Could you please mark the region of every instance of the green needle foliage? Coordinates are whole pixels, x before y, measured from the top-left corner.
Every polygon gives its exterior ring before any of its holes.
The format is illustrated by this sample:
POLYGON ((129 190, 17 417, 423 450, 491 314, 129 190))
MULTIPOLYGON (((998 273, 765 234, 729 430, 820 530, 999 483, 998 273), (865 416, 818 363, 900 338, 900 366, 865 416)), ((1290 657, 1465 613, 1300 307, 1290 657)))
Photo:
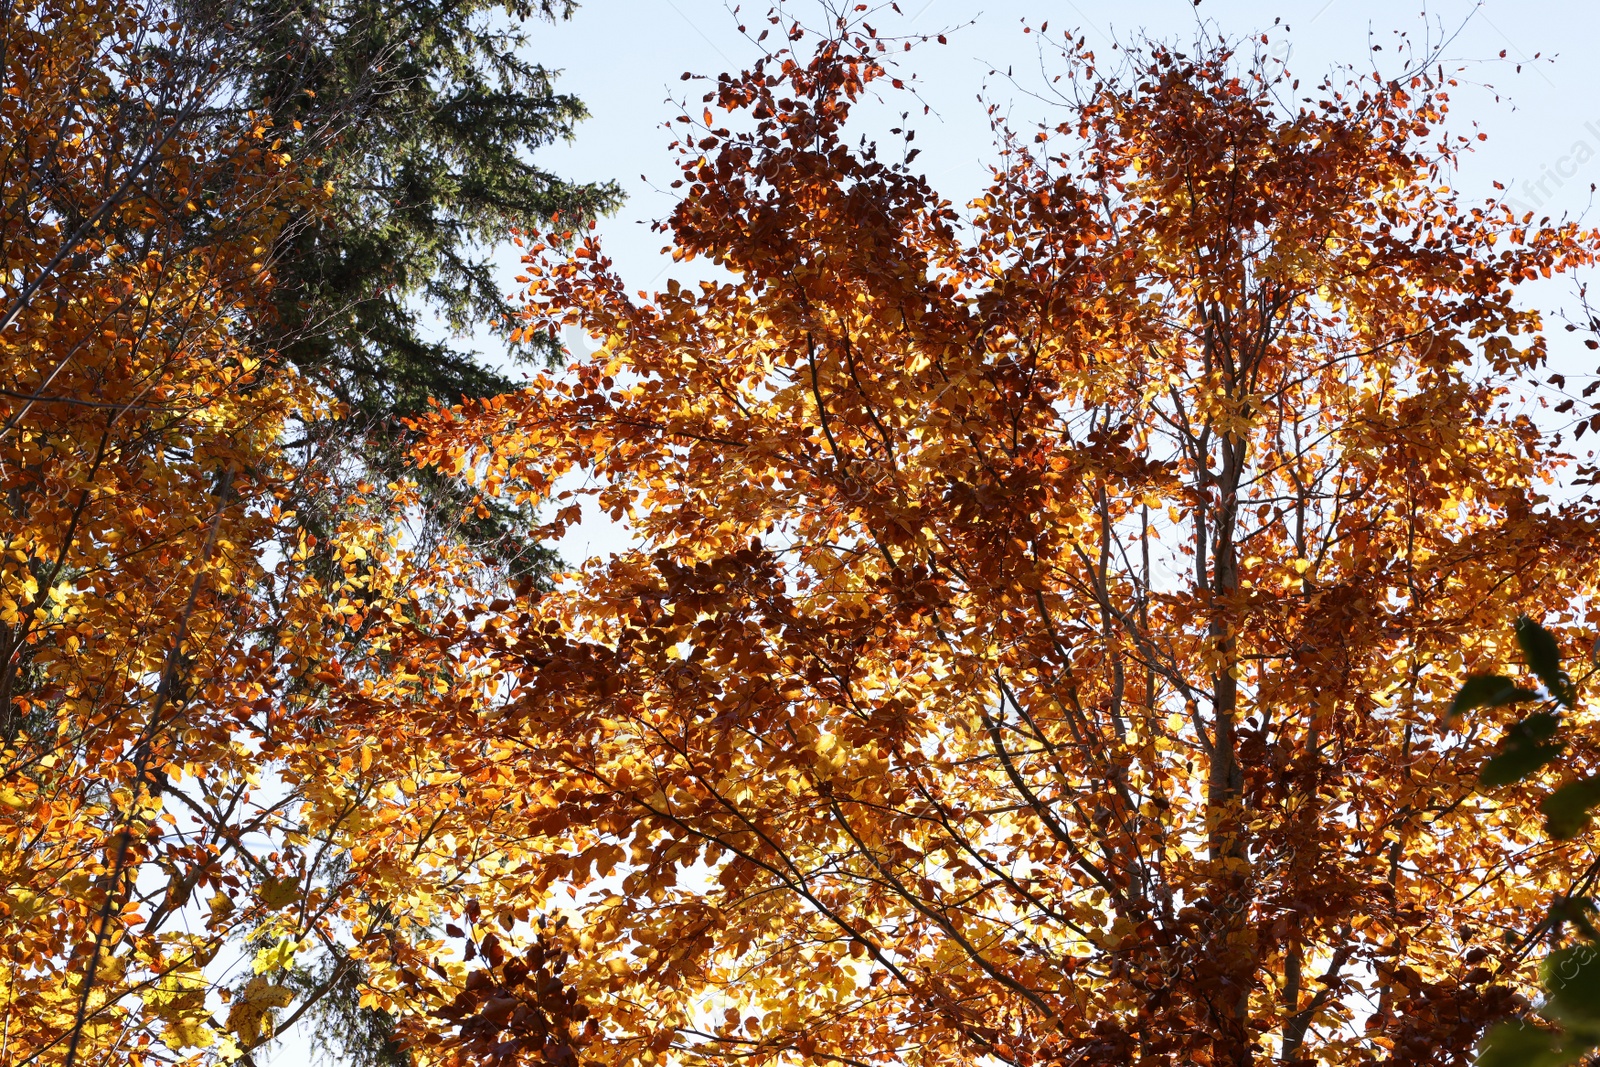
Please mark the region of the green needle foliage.
MULTIPOLYGON (((307 444, 333 463, 381 483, 404 469, 404 419, 423 410, 430 398, 451 402, 505 392, 515 383, 477 358, 466 334, 472 326, 503 323, 510 309, 495 274, 493 251, 513 227, 546 227, 553 213, 578 223, 615 208, 622 197, 615 183, 583 184, 566 181, 537 164, 537 149, 571 136, 586 112, 579 99, 555 91, 554 71, 530 58, 529 28, 569 18, 577 4, 562 0, 241 0, 223 7, 195 1, 183 14, 215 34, 219 59, 242 82, 241 98, 259 105, 292 155, 317 161, 320 179, 332 183, 332 200, 317 216, 289 229, 272 256, 279 314, 264 344, 316 379, 348 409, 341 422, 307 428, 307 444)), ((500 509, 482 510, 440 479, 427 486, 432 521, 448 536, 470 538, 492 560, 525 572, 540 568, 521 535, 522 517, 500 509)), ((555 341, 512 346, 518 358, 557 358, 555 341)), ((300 514, 319 536, 330 517, 314 501, 301 501, 300 514)))
MULTIPOLYGON (((577 224, 614 209, 622 198, 615 183, 570 183, 538 165, 538 149, 571 136, 587 113, 578 98, 555 91, 555 72, 535 61, 530 30, 569 18, 577 5, 559 0, 244 0, 221 4, 184 0, 176 15, 210 40, 209 57, 229 90, 216 96, 218 111, 258 113, 293 159, 312 165, 332 197, 289 227, 263 257, 273 272, 275 312, 256 342, 313 379, 345 408, 344 416, 304 426, 292 445, 328 476, 303 480, 317 489, 289 502, 296 526, 282 534, 311 533, 321 546, 307 566, 336 568, 329 555, 357 484, 374 483, 363 507, 392 515, 383 485, 400 475, 421 480, 427 505, 418 537, 465 541, 472 556, 512 580, 547 574, 554 555, 527 538, 530 515, 407 463, 406 419, 425 410, 431 398, 449 403, 504 393, 517 383, 478 357, 468 331, 510 318, 493 256, 513 228, 548 230, 552 214, 577 224)), ((375 1067, 409 1064, 387 1014, 360 1006, 361 973, 346 961, 326 961, 322 969, 290 977, 304 996, 317 1002, 321 1061, 375 1067)), ((500 339, 518 359, 553 360, 561 354, 555 341, 514 343, 504 329, 500 339)))

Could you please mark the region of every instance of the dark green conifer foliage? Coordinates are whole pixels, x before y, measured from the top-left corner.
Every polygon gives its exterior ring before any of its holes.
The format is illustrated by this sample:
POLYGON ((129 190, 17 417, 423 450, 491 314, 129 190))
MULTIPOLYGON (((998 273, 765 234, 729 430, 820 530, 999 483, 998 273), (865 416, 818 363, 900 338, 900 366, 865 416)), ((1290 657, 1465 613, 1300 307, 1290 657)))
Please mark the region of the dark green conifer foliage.
MULTIPOLYGON (((398 474, 422 480, 429 508, 419 538, 460 539, 508 579, 541 578, 555 556, 526 537, 530 516, 476 495, 456 481, 409 467, 404 419, 424 410, 431 397, 447 403, 505 392, 517 383, 476 356, 469 331, 505 321, 510 311, 492 258, 513 227, 546 229, 554 213, 576 225, 618 206, 622 195, 614 183, 585 184, 566 181, 539 165, 538 149, 571 136, 587 112, 575 97, 555 91, 555 72, 529 57, 559 46, 560 33, 529 34, 569 18, 577 4, 564 0, 179 0, 178 16, 211 36, 210 56, 228 89, 216 97, 219 110, 255 109, 269 119, 284 151, 315 163, 318 179, 332 184, 332 200, 298 222, 270 252, 278 313, 259 343, 310 376, 348 409, 345 417, 302 427, 305 462, 330 469, 334 486, 377 482, 367 507, 385 508, 383 484, 398 474)), ((315 1013, 319 1061, 370 1067, 399 1067, 410 1062, 386 1013, 359 1006, 365 973, 348 959, 331 957, 287 980, 306 991, 321 990, 315 1013)), ((328 553, 347 502, 342 490, 288 502, 298 526, 322 544, 307 564, 334 566, 328 553)), ((501 339, 519 359, 558 359, 557 342, 511 347, 507 329, 501 339)))
MULTIPOLYGON (((243 81, 243 98, 260 103, 291 153, 319 161, 319 176, 333 184, 333 200, 322 216, 289 230, 282 246, 273 250, 280 309, 273 336, 262 339, 348 406, 348 417, 337 424, 307 427, 307 443, 335 461, 383 480, 404 468, 404 418, 424 409, 430 397, 449 402, 504 392, 515 383, 476 357, 467 331, 503 321, 509 311, 491 257, 511 227, 544 226, 554 213, 578 223, 614 208, 622 198, 615 184, 569 183, 539 166, 537 149, 570 136, 586 113, 578 99, 555 91, 554 72, 529 56, 560 43, 555 32, 530 43, 528 30, 570 17, 577 4, 561 0, 238 0, 222 9, 199 2, 188 11, 217 34, 219 58, 243 81)), ((444 535, 470 538, 493 560, 525 573, 540 564, 519 534, 520 518, 501 510, 484 519, 440 479, 428 486, 435 524, 444 535)), ((555 358, 560 350, 553 342, 516 349, 519 358, 555 358)), ((303 520, 315 527, 331 518, 313 502, 300 502, 303 520)))

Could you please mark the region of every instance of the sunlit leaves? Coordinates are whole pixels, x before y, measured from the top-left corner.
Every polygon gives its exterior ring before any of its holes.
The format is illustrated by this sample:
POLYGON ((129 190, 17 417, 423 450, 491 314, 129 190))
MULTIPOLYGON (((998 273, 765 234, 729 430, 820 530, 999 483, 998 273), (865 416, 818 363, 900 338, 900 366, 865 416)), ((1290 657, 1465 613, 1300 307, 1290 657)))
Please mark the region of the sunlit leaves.
POLYGON ((252 1047, 273 1032, 273 1011, 288 1006, 294 998, 289 989, 275 983, 265 975, 257 975, 248 982, 235 998, 227 1014, 227 1027, 243 1047, 252 1047))
POLYGON ((1559 734, 1541 631, 1524 627, 1534 683, 1502 672, 1503 619, 1567 603, 1527 575, 1558 566, 1586 593, 1598 584, 1591 526, 1539 505, 1560 464, 1535 424, 1503 407, 1509 389, 1545 356, 1540 320, 1515 298, 1519 281, 1593 261, 1597 237, 1570 224, 1531 234, 1446 188, 1438 141, 1447 88, 1433 82, 1326 84, 1306 102, 1227 45, 1131 50, 1127 74, 1108 75, 1079 41, 1064 58, 1076 95, 1056 127, 1008 137, 991 186, 962 209, 852 134, 849 114, 886 80, 874 32, 847 20, 805 52, 783 52, 717 82, 680 116, 681 198, 665 225, 676 260, 710 259, 716 279, 633 296, 591 236, 528 234, 526 332, 578 325, 604 342, 593 358, 535 379, 524 393, 437 412, 422 428, 422 461, 544 510, 543 535, 563 536, 592 508, 629 527, 629 547, 575 565, 554 589, 460 626, 451 649, 501 679, 480 727, 531 802, 513 815, 500 780, 483 792, 483 835, 528 858, 530 890, 505 889, 498 905, 558 900, 574 949, 562 973, 606 1036, 596 1059, 776 1064, 809 1057, 867 1063, 1247 1063, 1270 1046, 1283 1062, 1463 1057, 1531 984, 1497 934, 1541 909, 1555 875, 1526 813, 1485 798, 1480 780, 1519 784, 1586 744, 1559 734))
POLYGON ((434 666, 396 651, 396 636, 469 581, 471 561, 429 558, 402 545, 395 522, 416 499, 407 484, 341 486, 338 456, 288 447, 293 427, 339 415, 338 406, 258 342, 273 318, 273 251, 291 225, 311 225, 327 196, 279 146, 256 101, 235 99, 227 69, 159 4, 30 0, 0 14, 0 121, 9 147, 0 160, 0 320, 0 782, 1 1059, 44 1065, 234 1059, 270 1038, 274 1011, 314 1003, 357 966, 349 930, 375 935, 434 907, 426 864, 381 863, 397 839, 414 859, 425 834, 404 807, 438 769, 396 752, 396 732, 379 726, 390 709, 448 689, 434 666), (327 501, 339 521, 292 542, 294 501, 311 495, 327 501), (320 984, 303 981, 320 957, 336 957, 320 984))

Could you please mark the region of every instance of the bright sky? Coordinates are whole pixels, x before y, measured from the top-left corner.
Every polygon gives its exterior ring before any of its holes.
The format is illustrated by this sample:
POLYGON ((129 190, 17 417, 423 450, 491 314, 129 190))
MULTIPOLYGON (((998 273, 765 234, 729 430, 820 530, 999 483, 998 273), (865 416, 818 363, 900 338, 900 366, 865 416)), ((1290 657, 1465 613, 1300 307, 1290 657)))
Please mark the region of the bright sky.
MULTIPOLYGON (((936 188, 959 205, 979 191, 987 178, 992 141, 981 93, 1002 104, 1016 127, 1064 115, 1028 94, 1046 86, 1036 37, 1022 33, 1023 19, 1048 19, 1053 34, 1075 26, 1103 56, 1142 30, 1157 38, 1188 42, 1202 16, 1223 33, 1236 36, 1267 30, 1303 84, 1312 84, 1337 63, 1367 68, 1376 43, 1381 70, 1395 72, 1394 30, 1408 31, 1413 41, 1461 31, 1445 53, 1447 70, 1465 65, 1451 123, 1456 131, 1488 133, 1456 184, 1473 197, 1491 195, 1493 179, 1508 186, 1507 196, 1542 214, 1582 213, 1600 176, 1600 67, 1588 53, 1600 35, 1600 6, 1553 0, 1432 0, 1424 20, 1421 0, 1284 0, 1280 3, 1220 0, 1125 0, 1109 5, 1085 0, 899 0, 906 17, 874 20, 885 34, 949 31, 949 45, 919 48, 903 61, 934 114, 912 117, 925 172, 936 188)), ((704 86, 678 80, 685 71, 710 75, 747 66, 759 53, 737 30, 738 20, 720 0, 588 0, 569 23, 535 29, 535 56, 563 72, 558 88, 583 98, 593 114, 574 143, 546 149, 539 162, 567 178, 620 181, 630 198, 619 214, 599 224, 604 244, 631 288, 655 289, 673 268, 650 224, 674 205, 668 185, 676 177, 664 124, 677 112, 668 97, 698 100, 704 86)), ((559 548, 573 562, 622 540, 605 522, 587 521, 559 548)), ((309 1063, 318 1036, 297 1033, 280 1044, 270 1061, 293 1067, 309 1063)), ((914 102, 892 97, 866 112, 862 129, 886 132, 914 102)), ((755 33, 765 25, 766 0, 746 0, 741 16, 755 33)), ((814 22, 816 0, 789 0, 785 10, 814 22)), ((1561 301, 1572 293, 1565 284, 1541 295, 1541 302, 1561 301)), ((1045 72, 1060 73, 1059 56, 1046 55, 1045 72)), ((1552 344, 1575 349, 1577 341, 1557 335, 1552 344)))
MULTIPOLYGON (((1380 67, 1395 71, 1394 32, 1462 31, 1445 55, 1467 65, 1454 117, 1464 133, 1475 119, 1489 136, 1463 174, 1463 189, 1487 194, 1496 178, 1530 207, 1584 208, 1591 182, 1600 182, 1600 68, 1586 52, 1600 36, 1600 6, 1549 0, 1431 0, 1424 23, 1421 0, 1202 0, 1125 0, 1112 4, 1067 0, 899 0, 906 17, 872 20, 884 33, 937 32, 974 20, 974 24, 949 35, 949 45, 922 47, 905 60, 935 114, 914 117, 925 173, 958 205, 982 187, 992 142, 979 92, 1003 104, 1017 126, 1064 114, 1025 94, 1045 87, 1036 37, 1022 33, 1023 19, 1048 20, 1053 33, 1076 26, 1101 55, 1143 30, 1156 37, 1188 41, 1202 16, 1227 35, 1270 31, 1302 83, 1314 83, 1335 64, 1368 65, 1370 44, 1381 44, 1380 67), (1013 70, 1016 86, 988 72, 1013 70), (1291 32, 1273 31, 1274 18, 1281 18, 1291 32)), ((759 54, 736 30, 741 18, 755 31, 764 27, 765 0, 747 0, 738 19, 720 0, 588 0, 569 23, 537 29, 540 61, 564 70, 559 86, 586 101, 593 115, 572 145, 547 149, 542 160, 558 173, 576 178, 621 180, 630 198, 620 214, 600 224, 607 248, 634 289, 664 280, 660 238, 647 227, 674 203, 667 186, 675 178, 663 125, 675 112, 668 98, 690 93, 696 105, 703 86, 678 80, 683 71, 712 75, 745 67, 759 54)), ((912 102, 891 95, 868 128, 887 130, 912 102)), ((784 9, 802 17, 816 15, 816 0, 788 0, 784 9)), ((1047 71, 1060 73, 1059 58, 1044 57, 1047 71)))

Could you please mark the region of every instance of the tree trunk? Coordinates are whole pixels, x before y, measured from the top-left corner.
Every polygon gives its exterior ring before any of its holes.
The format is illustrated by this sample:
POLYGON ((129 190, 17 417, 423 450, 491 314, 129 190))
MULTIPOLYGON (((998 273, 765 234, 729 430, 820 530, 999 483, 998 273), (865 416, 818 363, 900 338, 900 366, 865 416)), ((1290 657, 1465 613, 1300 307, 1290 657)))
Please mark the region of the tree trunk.
POLYGON ((1237 649, 1227 608, 1219 602, 1233 595, 1238 581, 1234 534, 1239 486, 1244 466, 1244 444, 1226 435, 1222 440, 1223 467, 1217 481, 1221 496, 1215 519, 1210 633, 1220 656, 1220 667, 1213 676, 1213 753, 1208 782, 1208 821, 1210 856, 1219 868, 1213 882, 1211 902, 1218 917, 1215 950, 1217 985, 1210 998, 1213 1012, 1212 1061, 1215 1067, 1248 1067, 1253 1061, 1254 1044, 1249 1025, 1250 990, 1254 979, 1254 954, 1245 946, 1248 918, 1243 902, 1248 898, 1248 852, 1243 808, 1243 776, 1237 753, 1236 721, 1238 710, 1237 649))

